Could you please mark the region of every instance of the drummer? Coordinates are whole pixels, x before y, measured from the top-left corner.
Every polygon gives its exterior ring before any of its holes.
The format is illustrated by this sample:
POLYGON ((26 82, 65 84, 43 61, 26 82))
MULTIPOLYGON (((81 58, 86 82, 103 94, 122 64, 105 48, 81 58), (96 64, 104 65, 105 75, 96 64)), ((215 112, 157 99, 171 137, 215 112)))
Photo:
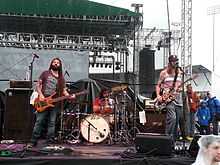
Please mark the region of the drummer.
POLYGON ((113 111, 113 102, 111 98, 110 97, 110 92, 106 89, 102 89, 98 97, 97 96, 93 102, 93 112, 96 113, 100 114, 101 112, 101 114, 112 113, 113 111))

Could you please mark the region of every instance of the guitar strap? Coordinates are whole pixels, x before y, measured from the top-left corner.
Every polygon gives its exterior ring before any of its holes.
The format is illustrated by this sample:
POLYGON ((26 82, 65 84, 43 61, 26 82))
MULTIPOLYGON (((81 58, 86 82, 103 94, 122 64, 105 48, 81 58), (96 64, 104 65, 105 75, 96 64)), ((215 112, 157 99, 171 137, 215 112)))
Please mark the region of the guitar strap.
POLYGON ((173 82, 172 87, 170 90, 170 92, 174 90, 176 82, 178 75, 178 68, 175 69, 175 74, 173 82))

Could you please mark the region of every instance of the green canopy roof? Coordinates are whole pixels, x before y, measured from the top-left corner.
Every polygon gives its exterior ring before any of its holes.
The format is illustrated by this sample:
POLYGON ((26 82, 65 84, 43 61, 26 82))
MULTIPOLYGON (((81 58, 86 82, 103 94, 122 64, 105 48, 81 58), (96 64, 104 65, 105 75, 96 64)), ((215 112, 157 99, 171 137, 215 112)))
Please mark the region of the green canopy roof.
POLYGON ((135 16, 139 16, 140 14, 121 8, 107 5, 90 1, 86 0, 0 0, 0 14, 5 14, 26 15, 43 15, 56 16, 60 15, 67 16, 113 16, 118 15, 135 16))

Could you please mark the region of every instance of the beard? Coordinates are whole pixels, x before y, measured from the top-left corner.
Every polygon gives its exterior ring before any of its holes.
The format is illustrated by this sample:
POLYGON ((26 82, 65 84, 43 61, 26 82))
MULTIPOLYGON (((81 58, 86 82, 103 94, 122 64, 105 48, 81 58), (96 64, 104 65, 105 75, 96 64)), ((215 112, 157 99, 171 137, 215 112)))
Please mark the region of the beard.
POLYGON ((61 67, 60 66, 52 65, 51 68, 53 71, 60 71, 61 67))

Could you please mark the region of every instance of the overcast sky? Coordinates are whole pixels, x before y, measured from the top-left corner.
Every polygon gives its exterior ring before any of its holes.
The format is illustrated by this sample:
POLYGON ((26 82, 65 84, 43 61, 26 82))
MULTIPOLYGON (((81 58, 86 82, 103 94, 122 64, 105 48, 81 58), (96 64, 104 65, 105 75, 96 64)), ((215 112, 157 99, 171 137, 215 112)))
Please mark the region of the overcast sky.
MULTIPOLYGON (((193 65, 201 64, 208 68, 208 69, 212 70, 213 45, 212 16, 208 15, 207 11, 209 7, 214 6, 220 6, 220 0, 193 0, 193 31, 192 35, 193 39, 192 44, 192 60, 193 65)), ((151 28, 155 27, 159 29, 164 28, 168 28, 167 13, 167 0, 91 0, 93 1, 110 5, 118 7, 126 8, 133 11, 131 4, 133 3, 144 4, 143 10, 144 16, 144 28, 151 28)), ((168 0, 169 6, 170 19, 170 23, 181 22, 181 0, 168 0)), ((217 46, 220 41, 220 26, 219 27, 220 21, 220 13, 215 16, 215 57, 215 61, 219 61, 220 51, 217 46)))
MULTIPOLYGON (((220 99, 220 36, 220 0, 192 0, 192 62, 193 65, 203 65, 211 71, 213 71, 213 67, 214 65, 214 70, 212 78, 212 93, 220 99), (208 14, 208 8, 213 7, 217 8, 217 13, 214 17, 208 14), (214 31, 213 28, 213 21, 214 23, 214 31)), ((135 11, 131 6, 132 3, 143 4, 144 22, 144 28, 151 28, 155 27, 158 29, 168 29, 167 8, 167 0, 91 0, 98 2, 118 7, 126 8, 132 11, 135 11)), ((170 23, 181 22, 181 4, 182 0, 168 0, 170 17, 170 23)))

